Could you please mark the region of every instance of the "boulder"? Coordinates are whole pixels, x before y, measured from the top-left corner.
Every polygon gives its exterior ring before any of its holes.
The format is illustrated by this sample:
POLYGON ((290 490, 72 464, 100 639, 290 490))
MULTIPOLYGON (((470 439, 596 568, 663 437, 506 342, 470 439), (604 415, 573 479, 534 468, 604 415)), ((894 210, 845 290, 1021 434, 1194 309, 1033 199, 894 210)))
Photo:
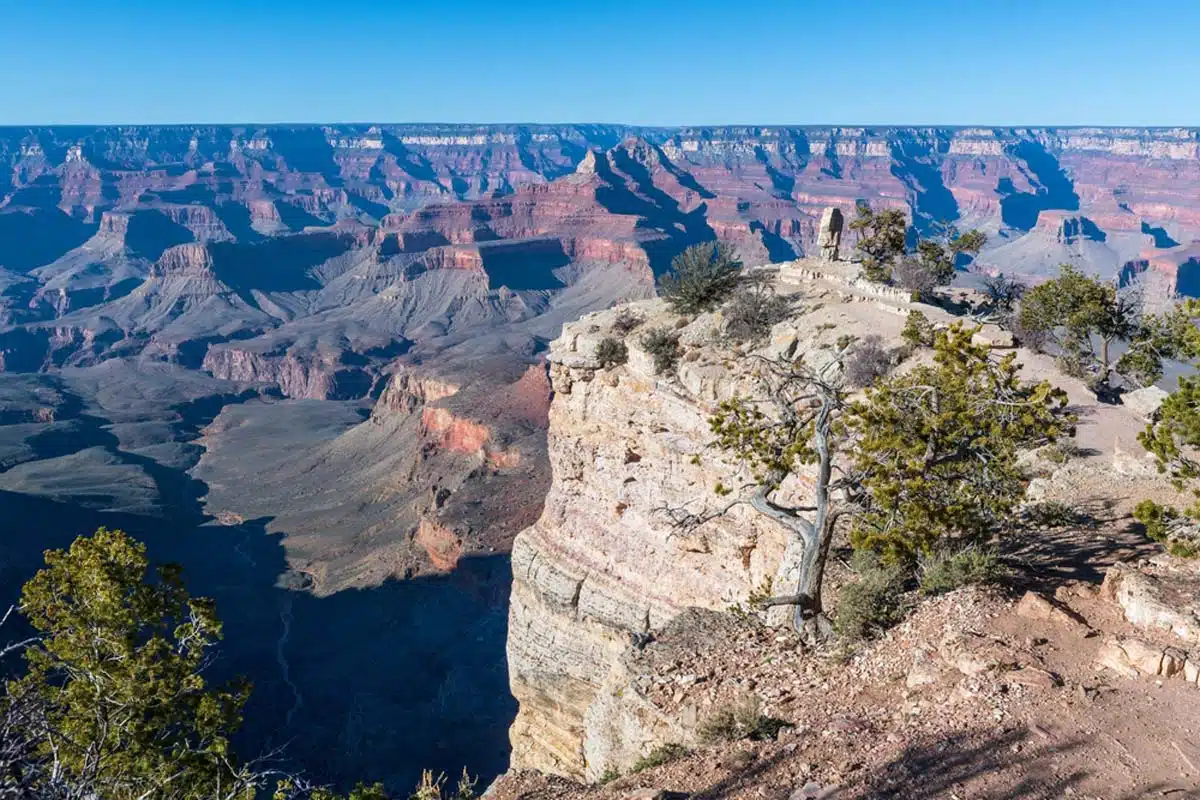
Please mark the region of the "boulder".
POLYGON ((1155 386, 1151 386, 1122 395, 1122 403, 1133 413, 1144 420, 1149 421, 1169 394, 1164 390, 1155 386))
POLYGON ((1028 591, 1019 602, 1016 608, 1017 615, 1027 619, 1049 621, 1080 633, 1090 632, 1090 627, 1084 619, 1074 612, 1068 609, 1057 605, 1036 592, 1028 591))
POLYGON ((1017 346, 1012 332, 991 324, 985 324, 972 336, 972 343, 998 349, 1003 348, 1012 348, 1017 346))
MULTIPOLYGON (((1200 618, 1194 605, 1172 601, 1171 597, 1178 597, 1180 592, 1171 590, 1159 576, 1125 563, 1116 563, 1107 570, 1101 590, 1103 596, 1119 605, 1127 621, 1146 630, 1169 631, 1185 642, 1200 642, 1200 618)), ((1187 584, 1200 589, 1200 584, 1193 578, 1187 584)))

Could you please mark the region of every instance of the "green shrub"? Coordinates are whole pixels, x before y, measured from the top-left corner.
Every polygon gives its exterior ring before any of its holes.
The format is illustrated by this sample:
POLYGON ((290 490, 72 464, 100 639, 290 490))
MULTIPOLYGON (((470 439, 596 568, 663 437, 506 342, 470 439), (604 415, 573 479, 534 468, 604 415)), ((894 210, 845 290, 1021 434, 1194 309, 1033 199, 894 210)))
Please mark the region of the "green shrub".
POLYGON ((663 328, 653 328, 645 333, 640 340, 641 346, 653 357, 656 374, 664 374, 672 372, 677 364, 680 356, 679 334, 663 328))
POLYGON ((905 342, 914 347, 931 347, 934 342, 934 329, 932 324, 922 312, 914 310, 909 313, 901 335, 905 342))
POLYGON ((723 242, 708 242, 687 248, 672 260, 671 271, 659 280, 659 292, 671 309, 680 314, 697 314, 712 310, 721 305, 737 286, 742 268, 742 262, 736 258, 732 246, 723 242))
POLYGON ((787 722, 761 713, 761 704, 758 698, 751 694, 737 701, 717 709, 699 723, 697 730, 697 734, 701 742, 708 744, 737 741, 747 739, 755 741, 771 740, 776 739, 783 728, 792 726, 787 722))
POLYGON ((1184 558, 1193 558, 1200 554, 1200 531, 1196 523, 1179 514, 1174 508, 1161 505, 1147 499, 1138 503, 1133 512, 1133 517, 1145 527, 1147 536, 1153 540, 1162 544, 1171 555, 1184 558))
POLYGON ((596 355, 602 369, 606 369, 626 363, 628 356, 628 349, 624 342, 612 337, 607 337, 600 342, 597 348, 596 355))
POLYGON ((640 758, 630 767, 629 774, 634 774, 669 763, 689 755, 688 749, 679 743, 670 743, 659 746, 646 755, 640 758))
POLYGON ((862 551, 855 554, 854 565, 858 575, 856 580, 843 586, 839 594, 835 623, 836 630, 845 638, 856 640, 868 638, 889 628, 901 621, 907 610, 903 595, 910 576, 910 570, 906 565, 884 563, 873 553, 862 551))
POLYGON ((968 546, 957 550, 940 550, 921 560, 919 584, 922 594, 929 595, 943 594, 968 585, 985 585, 1000 582, 1006 574, 1006 570, 995 553, 990 551, 968 546))
POLYGON ((620 772, 614 767, 610 766, 601 774, 597 780, 598 785, 604 785, 613 781, 621 777, 620 772))
POLYGON ((618 312, 611 326, 613 331, 623 337, 641 325, 644 320, 628 308, 625 308, 618 312))

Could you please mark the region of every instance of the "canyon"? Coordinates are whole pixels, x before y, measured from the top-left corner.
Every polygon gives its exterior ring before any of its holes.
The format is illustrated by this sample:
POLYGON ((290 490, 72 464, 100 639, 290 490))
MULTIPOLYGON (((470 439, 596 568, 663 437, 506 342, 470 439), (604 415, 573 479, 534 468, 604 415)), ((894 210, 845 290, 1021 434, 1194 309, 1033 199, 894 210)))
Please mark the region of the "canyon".
POLYGON ((685 246, 718 238, 732 242, 749 266, 816 256, 819 217, 832 206, 852 218, 856 202, 903 209, 922 234, 946 225, 985 230, 990 240, 970 270, 1043 278, 1064 262, 1169 296, 1200 294, 1196 273, 1200 223, 1200 131, 1192 129, 729 127, 663 129, 608 125, 305 125, 0 129, 0 509, 8 526, 0 585, 10 598, 49 548, 105 523, 144 537, 156 557, 183 562, 197 589, 216 597, 226 618, 230 653, 221 669, 250 673, 258 686, 243 747, 254 751, 290 740, 293 756, 331 783, 366 777, 408 787, 424 767, 494 776, 512 764, 595 778, 677 723, 603 701, 621 687, 611 672, 634 634, 664 625, 688 605, 722 609, 769 579, 784 579, 789 548, 780 530, 737 513, 699 537, 679 539, 655 508, 681 503, 734 468, 703 452, 703 409, 733 387, 720 360, 687 362, 674 385, 655 380, 635 346, 627 374, 613 384, 588 361, 607 308, 629 302, 651 315, 655 280, 685 246))

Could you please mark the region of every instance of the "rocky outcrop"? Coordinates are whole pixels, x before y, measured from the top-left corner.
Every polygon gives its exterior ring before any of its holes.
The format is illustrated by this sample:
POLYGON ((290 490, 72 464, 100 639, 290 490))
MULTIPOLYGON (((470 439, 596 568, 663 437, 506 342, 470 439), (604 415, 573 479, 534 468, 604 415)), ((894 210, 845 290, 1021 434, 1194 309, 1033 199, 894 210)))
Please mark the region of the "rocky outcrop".
MULTIPOLYGON (((708 419, 722 400, 759 391, 744 352, 735 352, 723 336, 719 314, 681 321, 656 300, 623 307, 643 323, 625 338, 629 358, 624 365, 601 370, 595 351, 604 337, 624 335, 611 326, 619 311, 596 312, 566 326, 549 351, 554 396, 550 414, 549 446, 553 480, 541 518, 517 537, 512 551, 513 583, 508 645, 511 686, 521 708, 512 728, 513 766, 594 779, 610 767, 622 768, 679 722, 637 712, 634 698, 617 713, 612 697, 631 697, 621 653, 690 608, 724 610, 766 586, 783 595, 795 586, 793 569, 800 550, 784 529, 716 487, 752 486, 751 474, 713 447, 708 419), (656 375, 653 360, 640 344, 641 332, 655 326, 678 330, 683 353, 673 375, 656 375)), ((841 334, 897 336, 905 319, 866 303, 820 303, 775 328, 762 353, 802 352, 818 362, 841 334)), ((810 484, 802 477, 780 487, 793 501, 808 496, 810 484)))
POLYGON ((378 378, 375 371, 344 363, 342 353, 301 355, 261 353, 231 345, 208 348, 203 360, 203 368, 215 377, 231 381, 274 384, 285 397, 299 399, 344 400, 360 399, 369 395, 378 378))
MULTIPOLYGON (((594 778, 609 766, 594 755, 611 749, 612 726, 595 722, 606 716, 595 703, 619 685, 619 656, 633 637, 660 627, 688 607, 724 608, 775 577, 788 545, 783 529, 741 506, 687 533, 674 526, 672 512, 700 511, 717 499, 712 487, 739 471, 709 447, 707 416, 719 398, 730 394, 737 383, 715 357, 702 357, 714 321, 698 321, 683 334, 697 344, 696 359, 681 363, 677 380, 655 376, 649 359, 631 336, 629 364, 601 372, 593 356, 615 313, 603 311, 566 326, 550 353, 552 382, 556 393, 551 409, 549 443, 554 480, 540 520, 515 539, 512 558, 514 578, 508 647, 512 689, 521 706, 512 730, 513 766, 594 778)), ((638 314, 663 316, 657 301, 638 305, 638 314)))
POLYGON ((1182 641, 1193 645, 1200 644, 1200 606, 1195 599, 1200 587, 1200 572, 1187 560, 1163 555, 1144 565, 1118 563, 1109 568, 1105 575, 1101 593, 1119 606, 1128 622, 1147 631, 1170 633, 1182 641))
POLYGON ((841 210, 835 207, 829 207, 822 214, 818 228, 818 243, 821 259, 829 261, 837 261, 838 257, 843 225, 843 216, 841 210))

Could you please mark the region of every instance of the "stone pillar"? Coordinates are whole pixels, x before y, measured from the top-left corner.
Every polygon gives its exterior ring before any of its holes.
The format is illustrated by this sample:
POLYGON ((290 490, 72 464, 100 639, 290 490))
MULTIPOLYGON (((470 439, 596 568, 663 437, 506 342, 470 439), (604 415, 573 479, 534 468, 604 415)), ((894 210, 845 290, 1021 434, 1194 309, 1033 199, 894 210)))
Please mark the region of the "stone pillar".
POLYGON ((827 207, 822 214, 818 230, 818 244, 822 260, 829 261, 837 261, 840 242, 843 226, 843 215, 837 207, 827 207))

